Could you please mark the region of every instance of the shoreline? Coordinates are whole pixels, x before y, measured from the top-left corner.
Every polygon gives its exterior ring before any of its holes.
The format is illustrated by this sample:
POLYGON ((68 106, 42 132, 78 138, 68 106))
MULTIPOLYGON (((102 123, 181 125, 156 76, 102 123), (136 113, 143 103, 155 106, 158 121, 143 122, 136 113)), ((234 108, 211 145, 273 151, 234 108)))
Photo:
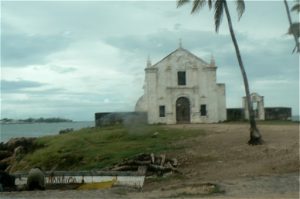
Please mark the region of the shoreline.
POLYGON ((57 122, 34 123, 1 123, 0 125, 1 131, 0 138, 0 142, 6 143, 7 142, 11 139, 15 138, 28 137, 40 137, 52 135, 58 135, 61 130, 69 129, 78 130, 84 128, 94 127, 94 122, 92 121, 74 121, 72 122, 57 122))

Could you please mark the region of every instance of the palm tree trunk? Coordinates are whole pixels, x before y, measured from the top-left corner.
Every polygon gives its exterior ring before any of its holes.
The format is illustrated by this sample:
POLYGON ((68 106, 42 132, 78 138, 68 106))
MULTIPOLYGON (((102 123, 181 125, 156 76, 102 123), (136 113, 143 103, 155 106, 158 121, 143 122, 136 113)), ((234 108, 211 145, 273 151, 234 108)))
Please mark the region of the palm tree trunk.
MULTIPOLYGON (((292 22, 289 8, 288 4, 286 0, 284 0, 285 7, 287 12, 288 19, 289 21, 290 27, 292 26, 292 22)), ((300 52, 300 48, 298 39, 296 35, 294 33, 293 36, 294 37, 296 46, 294 50, 292 51, 294 52, 296 48, 297 52, 300 52)))
POLYGON ((250 139, 247 144, 254 145, 256 145, 264 143, 263 142, 261 135, 256 125, 256 123, 252 104, 250 94, 248 81, 246 73, 241 56, 238 44, 235 35, 233 28, 229 11, 226 0, 224 0, 224 6, 229 27, 232 40, 235 48, 236 54, 243 79, 244 83, 246 96, 247 100, 247 105, 249 113, 250 131, 250 139))

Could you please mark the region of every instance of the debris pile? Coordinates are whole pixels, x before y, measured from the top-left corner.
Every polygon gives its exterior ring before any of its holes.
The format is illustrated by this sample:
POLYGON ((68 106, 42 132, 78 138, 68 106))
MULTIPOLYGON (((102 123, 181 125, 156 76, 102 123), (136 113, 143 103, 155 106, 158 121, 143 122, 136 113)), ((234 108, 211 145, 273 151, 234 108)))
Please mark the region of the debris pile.
POLYGON ((109 169, 109 170, 116 171, 138 171, 141 175, 146 174, 147 176, 158 175, 156 176, 161 176, 165 174, 175 172, 179 172, 177 168, 178 166, 178 162, 176 158, 171 158, 173 159, 166 158, 166 155, 164 154, 157 156, 155 156, 152 152, 151 154, 147 154, 143 153, 133 157, 133 158, 128 159, 124 159, 122 162, 117 164, 110 168, 109 169))

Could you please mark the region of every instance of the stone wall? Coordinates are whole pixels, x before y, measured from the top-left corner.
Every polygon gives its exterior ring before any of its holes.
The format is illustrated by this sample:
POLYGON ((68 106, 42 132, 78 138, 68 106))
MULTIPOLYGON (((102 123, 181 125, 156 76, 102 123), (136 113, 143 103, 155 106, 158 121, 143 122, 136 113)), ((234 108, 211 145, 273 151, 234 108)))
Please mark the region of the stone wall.
POLYGON ((289 107, 268 107, 270 108, 265 108, 265 119, 268 120, 291 120, 292 116, 292 109, 289 107))
POLYGON ((227 121, 235 121, 244 120, 244 110, 241 108, 228 108, 227 111, 227 121))
MULTIPOLYGON (((292 114, 292 109, 289 107, 265 107, 264 110, 265 116, 264 114, 265 120, 291 120, 292 114)), ((244 111, 242 108, 228 108, 227 111, 227 120, 230 121, 234 121, 245 120, 244 111)))
POLYGON ((95 126, 98 127, 108 126, 112 125, 123 124, 127 125, 138 124, 142 124, 147 123, 147 113, 143 112, 101 112, 99 113, 95 113, 95 126))
MULTIPOLYGON (((98 127, 102 127, 111 125, 122 124, 128 125, 141 124, 146 124, 147 122, 147 113, 145 112, 101 112, 99 113, 95 113, 95 126, 98 127)), ((292 109, 289 107, 269 107, 264 109, 265 113, 265 120, 291 120, 292 116, 292 109)), ((227 121, 238 121, 245 120, 244 114, 244 110, 241 108, 227 108, 227 121)))

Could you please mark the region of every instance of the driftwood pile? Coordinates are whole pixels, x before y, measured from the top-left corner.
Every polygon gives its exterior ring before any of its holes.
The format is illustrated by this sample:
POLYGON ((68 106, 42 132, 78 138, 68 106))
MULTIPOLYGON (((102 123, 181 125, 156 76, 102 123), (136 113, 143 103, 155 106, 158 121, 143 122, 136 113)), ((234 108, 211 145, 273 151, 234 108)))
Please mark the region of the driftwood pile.
POLYGON ((117 164, 113 166, 110 170, 115 171, 137 171, 142 175, 152 176, 153 175, 161 176, 165 174, 175 172, 179 172, 177 168, 178 166, 178 162, 176 158, 171 158, 173 159, 166 158, 166 155, 164 154, 157 156, 155 156, 152 152, 151 154, 147 154, 143 153, 129 159, 125 159, 120 163, 117 164))

